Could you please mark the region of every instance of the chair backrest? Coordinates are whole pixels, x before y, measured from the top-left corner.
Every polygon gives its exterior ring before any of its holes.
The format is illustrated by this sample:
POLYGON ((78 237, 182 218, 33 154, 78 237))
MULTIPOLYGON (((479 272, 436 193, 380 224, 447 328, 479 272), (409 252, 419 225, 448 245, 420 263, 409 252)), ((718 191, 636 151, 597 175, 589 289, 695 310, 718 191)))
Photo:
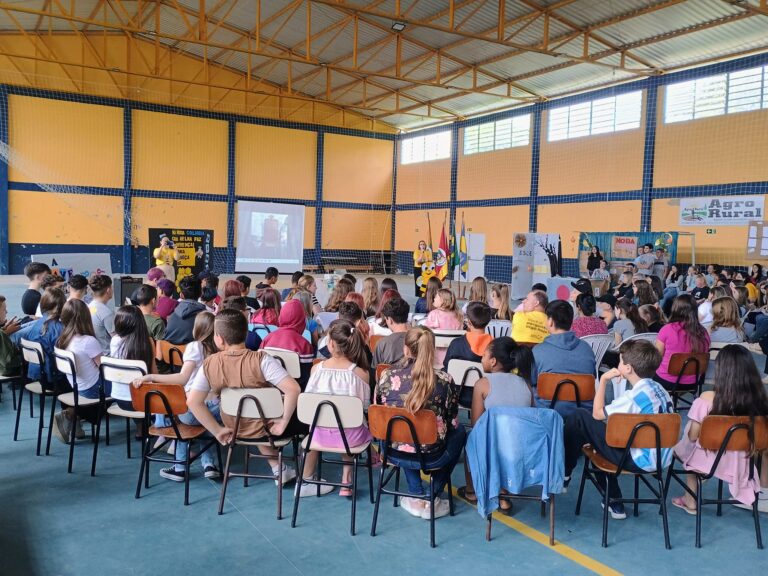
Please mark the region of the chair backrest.
POLYGON ((474 387, 475 383, 484 376, 482 364, 478 362, 456 359, 451 359, 448 364, 447 371, 451 376, 455 384, 461 386, 474 387))
POLYGON ((180 368, 183 364, 183 354, 186 348, 186 344, 173 344, 164 340, 158 340, 156 343, 157 355, 157 359, 161 360, 174 368, 180 368))
POLYGON ((706 373, 709 359, 709 352, 703 353, 678 353, 672 354, 669 364, 668 372, 673 375, 678 376, 701 376, 706 373))
POLYGON ((30 341, 22 338, 20 342, 22 349, 23 360, 31 364, 43 365, 45 361, 45 355, 42 346, 39 342, 30 341))
MULTIPOLYGON (((718 451, 727 438, 726 450, 741 451, 748 452, 751 448, 749 436, 749 431, 753 424, 750 418, 746 416, 732 416, 712 415, 704 418, 699 437, 699 444, 706 450, 718 451), (734 428, 728 439, 728 431, 734 428)), ((768 449, 768 419, 764 417, 754 417, 754 448, 758 452, 768 449)))
POLYGON ((389 406, 373 405, 368 408, 368 419, 370 432, 374 438, 381 440, 387 440, 387 430, 391 420, 398 418, 392 424, 389 440, 393 442, 428 445, 436 443, 438 438, 436 415, 431 410, 423 409, 412 414, 403 408, 389 406), (416 437, 415 439, 408 426, 402 419, 409 421, 413 426, 416 437))
POLYGON ((679 442, 681 422, 681 416, 675 412, 668 414, 611 414, 608 419, 606 433, 606 441, 609 446, 616 448, 624 448, 629 441, 636 426, 649 422, 652 425, 645 425, 638 429, 632 442, 631 448, 656 448, 656 441, 655 426, 659 429, 660 448, 670 448, 679 442))
POLYGON ((154 414, 165 414, 170 416, 182 414, 188 411, 185 391, 183 386, 175 384, 162 384, 150 382, 142 384, 139 388, 131 386, 130 389, 134 410, 142 412, 148 407, 148 412, 154 414), (163 397, 167 402, 167 408, 163 401, 163 397))
POLYGON ((303 393, 299 395, 297 406, 297 418, 303 423, 312 425, 318 411, 316 425, 329 428, 336 428, 340 424, 342 428, 352 428, 362 426, 364 422, 363 402, 357 397, 314 393, 303 393), (335 407, 339 418, 338 423, 331 404, 335 407))
POLYGON ((622 341, 620 345, 627 341, 634 340, 645 340, 650 342, 655 343, 658 338, 658 333, 648 332, 646 333, 642 333, 631 336, 622 341))
POLYGON ((381 379, 381 375, 382 375, 384 371, 389 370, 392 366, 389 364, 385 364, 381 363, 383 364, 378 364, 376 368, 376 382, 377 382, 381 379))
POLYGON ((74 353, 66 350, 55 347, 54 351, 56 362, 56 367, 60 372, 69 376, 76 376, 76 361, 74 353))
POLYGON ((435 341, 435 347, 441 349, 447 349, 453 340, 462 337, 466 335, 466 331, 462 330, 438 330, 434 331, 435 341))
POLYGON ((494 338, 509 336, 511 332, 512 325, 511 321, 507 320, 497 319, 493 319, 486 327, 486 333, 490 334, 494 338))
POLYGON ((262 349, 267 353, 280 361, 280 362, 292 378, 297 379, 301 377, 301 373, 300 358, 298 353, 278 348, 267 347, 262 349))
POLYGON ((241 417, 248 418, 264 418, 268 419, 281 418, 283 414, 283 399, 280 390, 275 387, 266 387, 262 388, 225 388, 221 391, 220 406, 221 413, 236 417, 239 409, 241 417))
POLYGON ((413 326, 417 326, 421 325, 425 322, 427 318, 427 314, 420 313, 418 314, 409 314, 409 323, 413 326))
POLYGON ((140 360, 135 360, 119 359, 106 356, 101 356, 100 367, 101 374, 104 379, 115 383, 130 384, 135 380, 147 374, 147 367, 145 362, 140 360))
POLYGON ((605 353, 615 344, 615 339, 613 335, 609 334, 596 334, 582 337, 581 340, 589 344, 594 354, 596 362, 596 371, 600 366, 605 353))
POLYGON ((378 343, 381 339, 385 337, 386 336, 380 335, 371 335, 369 339, 369 343, 368 345, 371 352, 374 352, 378 343))
POLYGON ((538 375, 537 386, 538 394, 540 398, 554 402, 559 401, 569 401, 578 403, 593 400, 595 396, 595 378, 594 374, 568 374, 542 373, 538 375))
POLYGON ((328 330, 330 323, 338 318, 338 312, 321 312, 315 318, 322 328, 324 330, 328 330))

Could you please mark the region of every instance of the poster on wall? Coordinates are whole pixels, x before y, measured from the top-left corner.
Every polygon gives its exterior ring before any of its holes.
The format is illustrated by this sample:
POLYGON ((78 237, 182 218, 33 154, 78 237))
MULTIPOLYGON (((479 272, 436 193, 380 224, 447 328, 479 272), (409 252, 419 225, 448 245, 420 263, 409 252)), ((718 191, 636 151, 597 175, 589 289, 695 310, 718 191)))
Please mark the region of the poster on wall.
POLYGON ((613 259, 628 260, 634 260, 638 252, 638 241, 637 237, 629 236, 620 236, 618 235, 613 237, 612 241, 610 254, 613 259))
POLYGON ((515 233, 513 237, 513 263, 511 285, 513 299, 521 299, 525 297, 533 284, 539 283, 547 284, 548 279, 561 274, 561 243, 559 234, 549 234, 515 233))
POLYGON ((746 253, 747 259, 764 259, 768 258, 768 221, 750 221, 748 227, 747 248, 746 253))
POLYGON ((162 268, 166 273, 166 277, 176 281, 190 274, 197 274, 206 269, 212 269, 213 259, 213 230, 209 230, 174 228, 149 228, 149 257, 151 265, 162 268))
POLYGON ((32 261, 46 263, 51 269, 53 274, 58 274, 68 281, 73 275, 79 274, 89 278, 90 276, 102 274, 111 275, 112 271, 110 255, 101 253, 55 253, 51 254, 33 254, 31 257, 32 261))
POLYGON ((680 203, 679 224, 685 226, 728 226, 747 225, 750 221, 761 220, 764 216, 764 195, 754 195, 752 196, 723 196, 688 198, 681 198, 680 203))

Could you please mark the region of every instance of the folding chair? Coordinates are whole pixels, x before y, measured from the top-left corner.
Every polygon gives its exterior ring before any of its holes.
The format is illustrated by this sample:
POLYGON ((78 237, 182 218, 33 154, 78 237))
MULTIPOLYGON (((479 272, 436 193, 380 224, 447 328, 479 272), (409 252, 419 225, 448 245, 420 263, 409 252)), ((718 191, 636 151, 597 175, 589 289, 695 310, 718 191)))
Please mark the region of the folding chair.
MULTIPOLYGON (((102 356, 100 364, 100 373, 102 380, 131 386, 133 381, 147 374, 147 367, 145 362, 140 360, 128 360, 102 356)), ((130 425, 132 420, 143 420, 144 412, 133 410, 124 410, 116 404, 111 404, 106 411, 106 444, 109 445, 109 419, 111 415, 125 419, 126 427, 126 442, 127 458, 131 459, 131 436, 130 425)))
POLYGON ((677 410, 679 401, 683 402, 690 407, 694 399, 698 397, 701 393, 701 389, 706 375, 709 359, 709 352, 703 353, 677 353, 672 355, 669 364, 668 373, 676 375, 676 379, 672 388, 669 393, 673 400, 674 409, 677 410), (683 376, 696 376, 696 382, 693 384, 681 384, 680 382, 683 376), (688 394, 693 394, 693 399, 682 398, 688 394))
POLYGON ((235 418, 233 433, 233 439, 228 446, 218 511, 219 515, 223 514, 223 509, 229 478, 240 477, 244 478, 244 487, 248 487, 248 478, 267 479, 275 480, 277 487, 277 520, 282 519, 283 463, 285 457, 283 453, 286 446, 294 443, 294 456, 288 458, 295 461, 298 450, 298 441, 296 437, 276 437, 271 434, 269 420, 283 417, 283 398, 280 390, 274 387, 240 389, 224 388, 221 393, 221 413, 235 418), (251 458, 266 459, 271 457, 256 453, 251 453, 251 447, 269 447, 277 451, 279 474, 255 474, 249 472, 249 463, 251 458), (242 418, 260 419, 266 435, 258 438, 240 436, 242 418), (231 462, 234 449, 237 445, 245 447, 245 464, 243 473, 231 472, 231 462))
MULTIPOLYGON (((438 439, 436 415, 432 411, 423 409, 413 414, 402 408, 374 405, 369 407, 368 415, 370 430, 374 439, 384 442, 381 452, 382 463, 376 495, 371 532, 371 536, 375 536, 379 508, 382 494, 394 495, 394 506, 397 506, 397 497, 410 497, 424 500, 429 503, 430 515, 430 547, 435 547, 434 492, 433 470, 429 469, 426 463, 426 456, 420 447, 424 445, 436 444, 438 439), (429 477, 429 490, 426 496, 416 496, 399 490, 400 466, 389 461, 391 455, 403 460, 407 459, 419 462, 421 472, 429 477), (415 452, 405 452, 391 448, 393 442, 411 444, 414 448, 415 452), (394 490, 385 489, 394 474, 396 477, 394 490), (388 471, 387 466, 391 467, 388 471)), ((447 482, 447 491, 449 502, 450 515, 454 516, 454 503, 450 475, 447 482)))
POLYGON ((322 312, 317 314, 315 318, 320 325, 323 331, 327 331, 329 327, 331 322, 338 319, 338 312, 322 312))
POLYGON ((596 376, 599 376, 599 367, 601 366, 602 360, 606 352, 614 346, 615 342, 614 336, 610 334, 596 334, 582 337, 581 340, 589 344, 595 356, 596 364, 596 376))
POLYGON ((144 409, 144 423, 142 433, 142 457, 135 497, 139 499, 143 476, 145 488, 149 489, 149 474, 150 462, 160 462, 170 464, 183 464, 185 468, 185 479, 184 506, 189 504, 190 465, 202 455, 211 445, 216 445, 219 466, 221 466, 221 456, 218 441, 214 437, 203 445, 196 456, 191 457, 191 450, 187 450, 187 458, 183 460, 154 456, 172 440, 188 442, 199 438, 208 432, 202 425, 188 425, 178 422, 178 415, 188 412, 185 390, 181 385, 151 383, 145 383, 139 388, 131 387, 131 393, 134 409, 144 409), (166 427, 156 427, 151 424, 153 414, 160 414, 168 417, 171 421, 171 425, 166 427), (150 447, 152 436, 161 436, 165 438, 159 446, 150 447))
POLYGON ((301 376, 301 367, 299 354, 295 352, 273 347, 267 347, 262 349, 270 355, 278 360, 291 377, 298 380, 301 376))
POLYGON ((537 388, 538 395, 541 399, 550 401, 550 408, 554 409, 557 400, 575 402, 579 408, 582 402, 592 401, 595 396, 595 376, 591 374, 565 374, 543 373, 538 375, 537 388))
POLYGON ((447 349, 453 340, 466 335, 466 331, 462 330, 438 330, 434 331, 436 349, 447 349))
POLYGON ((18 374, 10 375, 6 376, 0 375, 0 402, 2 402, 2 386, 8 384, 12 394, 13 410, 17 410, 16 387, 17 383, 23 383, 24 379, 24 374, 23 369, 18 374))
MULTIPOLYGON (((54 397, 51 408, 50 423, 53 424, 56 392, 48 381, 46 369, 46 358, 41 344, 21 338, 22 358, 23 356, 22 375, 28 373, 28 364, 35 364, 39 366, 40 372, 40 380, 35 382, 28 382, 20 391, 18 406, 14 390, 14 407, 16 411, 16 419, 13 440, 17 440, 24 393, 25 389, 27 391, 31 409, 34 395, 39 397, 39 417, 36 455, 40 456, 42 434, 44 423, 44 417, 45 397, 54 397)), ((46 449, 46 455, 50 453, 50 424, 46 449)))
POLYGON ((495 339, 500 337, 509 336, 511 332, 512 326, 511 321, 507 320, 493 319, 486 327, 485 331, 495 339))
POLYGON ((294 505, 291 526, 295 528, 297 516, 302 482, 318 486, 318 498, 320 494, 320 485, 329 485, 341 488, 350 488, 352 492, 350 535, 355 536, 355 530, 358 468, 361 454, 367 454, 367 460, 362 464, 368 469, 369 493, 371 503, 373 503, 373 488, 371 446, 371 441, 355 446, 350 446, 345 433, 344 428, 355 428, 364 425, 363 402, 358 397, 310 393, 302 393, 299 397, 297 407, 297 416, 301 422, 310 425, 309 433, 302 442, 302 449, 297 472, 297 482, 294 497, 294 505), (321 480, 321 463, 345 466, 352 465, 352 483, 333 482, 321 480), (314 443, 314 436, 317 426, 338 430, 343 443, 343 448, 321 446, 314 443), (318 479, 303 480, 307 452, 312 450, 320 452, 320 456, 316 475, 318 479), (351 464, 338 459, 324 459, 323 452, 349 456, 352 460, 351 464))
POLYGON ((457 391, 460 407, 467 410, 471 410, 472 395, 473 389, 477 381, 484 377, 483 367, 481 363, 457 359, 451 359, 448 364, 448 373, 452 378, 457 391), (464 393, 468 390, 469 394, 469 398, 464 398, 464 393))
MULTIPOLYGON (((695 546, 701 549, 701 531, 702 505, 717 504, 717 516, 722 516, 722 504, 739 504, 739 501, 732 499, 723 499, 723 480, 718 479, 718 499, 705 499, 702 494, 703 482, 714 477, 721 459, 726 452, 731 451, 744 452, 749 464, 749 479, 753 480, 756 469, 760 469, 762 454, 768 447, 768 420, 764 417, 756 417, 753 422, 750 417, 738 416, 706 416, 702 423, 699 438, 699 444, 702 448, 717 453, 709 472, 681 469, 674 469, 675 460, 680 460, 675 456, 668 472, 666 490, 669 490, 670 479, 674 479, 697 501, 696 516, 696 537, 695 546), (690 490, 683 477, 687 474, 695 475, 697 482, 697 489, 695 494, 690 490)), ((760 494, 756 493, 752 508, 758 550, 763 548, 758 506, 760 494)))
MULTIPOLYGON (((54 352, 57 367, 60 372, 71 377, 73 391, 57 395, 56 400, 64 407, 71 407, 74 411, 74 417, 70 427, 68 473, 72 473, 77 417, 80 409, 86 407, 97 407, 96 425, 91 421, 91 432, 93 448, 91 471, 91 476, 95 476, 95 469, 98 450, 98 439, 100 431, 101 418, 104 410, 105 400, 102 382, 98 382, 99 392, 99 399, 90 399, 81 397, 78 392, 78 388, 75 356, 72 352, 55 347, 54 352)), ((49 428, 49 443, 53 422, 51 420, 51 428, 49 428)), ((55 403, 51 410, 55 410, 55 403)))
POLYGON ((615 464, 601 455, 589 443, 581 447, 585 457, 575 514, 579 516, 585 483, 588 478, 603 497, 603 514, 602 547, 607 547, 608 516, 610 501, 634 504, 634 516, 638 516, 638 505, 642 503, 658 504, 661 509, 666 549, 671 549, 668 526, 668 522, 663 473, 662 449, 671 449, 678 442, 681 419, 678 413, 670 414, 612 414, 608 419, 606 433, 606 442, 610 447, 624 449, 619 463, 615 464), (637 472, 625 470, 625 465, 632 461, 631 448, 655 450, 656 460, 656 469, 652 471, 637 472), (609 486, 610 476, 617 478, 622 474, 634 475, 634 498, 609 499, 609 486), (653 498, 639 498, 639 485, 640 479, 653 494, 653 498), (596 475, 601 472, 606 474, 606 484, 602 487, 596 475), (656 488, 646 479, 646 475, 653 475, 657 483, 656 488))
POLYGON ((183 364, 183 354, 187 345, 181 344, 173 344, 164 340, 158 340, 156 343, 156 359, 160 360, 169 366, 172 373, 179 373, 183 364))

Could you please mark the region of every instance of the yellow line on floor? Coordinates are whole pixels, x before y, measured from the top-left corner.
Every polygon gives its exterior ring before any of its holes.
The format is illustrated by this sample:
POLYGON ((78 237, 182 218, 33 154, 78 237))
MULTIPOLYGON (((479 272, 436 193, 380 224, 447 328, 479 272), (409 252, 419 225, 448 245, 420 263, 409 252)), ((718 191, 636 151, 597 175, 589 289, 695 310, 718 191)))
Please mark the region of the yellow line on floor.
MULTIPOLYGON (((621 576, 621 573, 590 557, 564 544, 555 539, 555 546, 549 546, 549 535, 541 532, 516 519, 510 517, 499 512, 493 512, 493 519, 499 522, 538 543, 595 573, 604 576, 621 576)), ((476 507, 476 505, 458 496, 456 488, 453 488, 454 495, 470 506, 476 507)))

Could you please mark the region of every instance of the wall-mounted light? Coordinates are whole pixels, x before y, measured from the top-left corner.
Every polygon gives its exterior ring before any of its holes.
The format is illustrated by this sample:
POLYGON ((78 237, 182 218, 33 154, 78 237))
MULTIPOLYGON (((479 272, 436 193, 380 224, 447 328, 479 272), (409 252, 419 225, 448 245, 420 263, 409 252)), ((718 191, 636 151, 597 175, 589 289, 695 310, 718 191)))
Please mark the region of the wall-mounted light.
POLYGON ((394 31, 398 32, 402 32, 406 27, 406 23, 397 21, 396 21, 392 23, 391 29, 394 31))

